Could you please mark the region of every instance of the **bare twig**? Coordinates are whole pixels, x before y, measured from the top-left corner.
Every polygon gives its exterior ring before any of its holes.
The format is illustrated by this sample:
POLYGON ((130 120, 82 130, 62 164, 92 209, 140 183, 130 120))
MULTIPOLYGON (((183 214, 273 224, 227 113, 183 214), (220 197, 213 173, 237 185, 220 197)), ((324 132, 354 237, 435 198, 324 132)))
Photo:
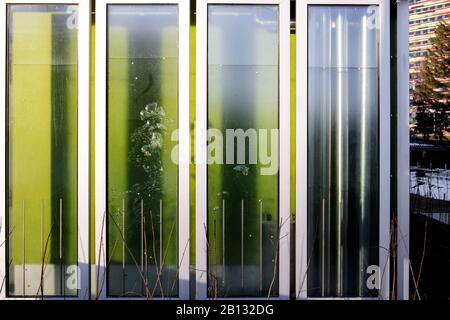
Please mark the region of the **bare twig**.
MULTIPOLYGON (((423 245, 423 249, 421 259, 418 276, 417 278, 417 282, 416 284, 417 286, 418 287, 422 271, 423 263, 425 255, 426 250, 427 232, 428 221, 425 221, 424 241, 423 245)), ((418 288, 416 288, 415 292, 413 296, 413 300, 415 300, 417 296, 420 301, 421 299, 421 298, 417 289, 418 288)))
MULTIPOLYGON (((156 252, 156 240, 154 228, 152 211, 150 210, 151 225, 152 243, 153 257, 154 257, 156 273, 157 274, 159 273, 158 262, 156 252)), ((159 285, 161 292, 161 296, 164 297, 163 294, 163 288, 160 277, 157 277, 156 282, 155 280, 155 285, 159 285)))
POLYGON ((52 224, 52 226, 46 240, 45 246, 43 254, 44 255, 40 258, 42 259, 41 266, 40 282, 36 296, 38 296, 40 291, 42 301, 44 298, 44 277, 46 266, 45 260, 47 253, 49 242, 54 229, 54 224, 52 224))
MULTIPOLYGON (((100 267, 101 263, 100 262, 102 257, 106 257, 105 256, 105 253, 103 249, 103 245, 104 237, 103 238, 105 224, 106 220, 106 213, 105 211, 102 220, 102 222, 100 238, 100 246, 98 254, 98 260, 97 258, 98 264, 97 268, 96 287, 96 300, 98 300, 101 294, 102 289, 103 290, 106 272, 106 270, 103 270, 102 284, 101 282, 101 285, 99 280, 100 276, 100 267)), ((106 258, 105 258, 105 262, 106 262, 106 258)))
POLYGON ((111 218, 118 231, 121 238, 126 249, 130 256, 138 271, 139 275, 144 283, 145 283, 145 278, 140 267, 138 262, 132 253, 132 252, 127 243, 121 230, 121 229, 113 217, 111 215, 111 218))

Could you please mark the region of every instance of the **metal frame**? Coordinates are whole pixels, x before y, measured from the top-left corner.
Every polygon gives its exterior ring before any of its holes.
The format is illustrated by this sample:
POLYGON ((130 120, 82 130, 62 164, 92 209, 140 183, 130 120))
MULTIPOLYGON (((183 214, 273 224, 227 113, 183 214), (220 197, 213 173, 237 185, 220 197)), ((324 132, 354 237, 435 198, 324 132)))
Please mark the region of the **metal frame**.
POLYGON ((97 0, 96 7, 96 58, 95 103, 96 109, 95 132, 95 149, 96 153, 95 164, 95 242, 97 283, 106 285, 100 289, 94 287, 92 291, 100 299, 108 298, 107 294, 105 273, 106 269, 106 247, 105 242, 107 238, 105 225, 106 205, 106 98, 107 88, 106 84, 107 22, 107 4, 177 4, 179 9, 179 17, 178 92, 179 136, 178 199, 178 246, 179 286, 178 299, 189 299, 189 243, 190 239, 189 228, 189 171, 190 149, 189 112, 189 34, 190 20, 189 1, 181 0, 135 0, 128 2, 121 0, 97 0))
POLYGON ((308 132, 307 125, 308 103, 307 99, 308 71, 308 5, 379 5, 380 31, 379 90, 380 94, 379 133, 380 144, 379 155, 380 166, 379 171, 379 242, 380 288, 380 298, 389 300, 389 276, 390 214, 390 13, 389 0, 299 0, 297 4, 296 12, 297 38, 297 95, 297 112, 296 119, 297 127, 296 136, 297 142, 296 165, 297 169, 296 180, 296 214, 296 296, 299 300, 308 298, 307 291, 307 272, 308 268, 307 253, 307 164, 307 136, 308 132))
POLYGON ((280 140, 279 183, 279 228, 280 232, 279 253, 279 299, 289 299, 290 291, 290 153, 290 13, 290 0, 198 0, 197 2, 196 81, 197 106, 196 113, 196 136, 195 140, 196 156, 196 299, 207 299, 207 177, 207 60, 207 4, 270 4, 279 5, 280 19, 279 78, 280 140))
MULTIPOLYGON (((0 158, 0 223, 1 227, 0 236, 0 283, 6 275, 6 235, 5 231, 6 211, 6 178, 5 174, 6 166, 6 105, 6 39, 7 35, 6 14, 6 7, 10 4, 67 4, 78 5, 78 81, 77 85, 78 95, 78 124, 77 143, 78 147, 77 156, 78 163, 77 182, 77 220, 78 246, 77 250, 80 282, 77 298, 57 296, 53 297, 47 297, 43 299, 89 299, 89 293, 89 80, 90 74, 89 70, 90 26, 90 6, 89 1, 79 0, 47 0, 43 1, 29 0, 5 0, 0 3, 0 46, 0 107, 2 111, 0 117, 0 158)), ((7 298, 7 283, 4 283, 0 292, 0 299, 42 299, 38 297, 7 298)))
POLYGON ((409 60, 409 44, 408 40, 409 36, 409 5, 407 0, 402 0, 397 2, 397 96, 397 200, 397 299, 405 300, 409 300, 409 273, 410 269, 409 252, 410 245, 409 238, 410 227, 409 214, 409 206, 410 202, 409 193, 409 167, 410 163, 409 152, 409 60))

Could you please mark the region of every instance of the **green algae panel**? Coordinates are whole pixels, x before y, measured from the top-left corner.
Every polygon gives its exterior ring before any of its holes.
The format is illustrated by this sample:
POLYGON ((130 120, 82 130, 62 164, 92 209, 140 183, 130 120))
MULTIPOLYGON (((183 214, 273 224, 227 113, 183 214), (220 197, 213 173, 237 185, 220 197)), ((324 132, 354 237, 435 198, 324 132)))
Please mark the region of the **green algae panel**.
POLYGON ((7 165, 8 184, 7 193, 9 234, 8 245, 9 272, 8 277, 8 294, 14 296, 33 296, 37 294, 54 295, 76 295, 76 289, 66 285, 66 269, 77 262, 77 29, 69 23, 71 13, 67 13, 68 6, 58 5, 8 5, 7 37, 8 47, 7 120, 8 118, 7 165))
POLYGON ((209 296, 214 297, 231 297, 246 296, 257 297, 277 294, 276 258, 278 214, 278 138, 277 131, 279 124, 279 28, 278 5, 208 5, 208 129, 211 135, 208 150, 208 240, 209 296))
POLYGON ((172 152, 178 143, 170 138, 178 126, 178 8, 174 5, 109 5, 108 9, 107 88, 107 177, 108 229, 107 233, 108 251, 108 296, 176 296, 178 292, 177 265, 178 257, 178 164, 172 160, 172 152))

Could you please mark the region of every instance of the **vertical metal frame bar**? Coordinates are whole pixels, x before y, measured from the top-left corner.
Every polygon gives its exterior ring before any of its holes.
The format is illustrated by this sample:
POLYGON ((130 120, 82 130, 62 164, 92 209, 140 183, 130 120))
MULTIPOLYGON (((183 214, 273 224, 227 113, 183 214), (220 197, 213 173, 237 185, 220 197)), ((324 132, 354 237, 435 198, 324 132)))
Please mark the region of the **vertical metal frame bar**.
POLYGON ((179 191, 178 195, 179 199, 179 204, 178 208, 179 212, 178 256, 179 262, 179 299, 189 299, 190 291, 190 191, 190 102, 190 82, 189 78, 190 68, 190 5, 189 1, 179 0, 179 85, 178 89, 179 95, 179 191))
POLYGON ((125 2, 121 0, 97 0, 96 7, 96 50, 95 54, 96 60, 95 101, 96 109, 95 132, 95 194, 95 250, 96 262, 94 274, 97 285, 92 291, 97 298, 102 299, 108 298, 107 293, 106 263, 107 251, 107 239, 106 226, 107 222, 106 189, 106 164, 107 158, 106 149, 107 119, 106 114, 107 72, 107 4, 178 4, 179 23, 178 28, 178 113, 179 117, 178 138, 179 145, 178 166, 178 229, 178 242, 177 246, 179 287, 178 299, 189 299, 189 244, 190 240, 189 221, 189 185, 190 141, 189 118, 189 38, 190 17, 189 1, 181 0, 134 0, 130 2, 125 2))
POLYGON ((207 299, 207 293, 208 271, 207 260, 208 247, 207 240, 207 156, 206 152, 207 136, 207 57, 207 1, 197 1, 196 28, 196 126, 195 130, 196 184, 196 266, 196 299, 207 299))
POLYGON ((390 137, 390 121, 391 117, 390 104, 390 8, 389 1, 385 0, 380 0, 379 4, 380 36, 380 52, 379 95, 380 93, 379 136, 380 141, 379 150, 379 212, 379 248, 380 286, 379 293, 381 299, 389 299, 390 267, 390 244, 391 240, 390 215, 391 210, 390 205, 390 137))
POLYGON ((279 2, 280 10, 280 73, 279 77, 280 85, 280 140, 280 144, 279 190, 279 213, 280 217, 279 238, 279 295, 281 299, 290 299, 290 237, 291 218, 290 205, 290 0, 284 0, 279 2))
POLYGON ((106 217, 106 132, 106 95, 107 91, 106 78, 106 54, 107 50, 106 29, 106 1, 96 1, 95 52, 95 133, 95 268, 93 276, 95 287, 91 290, 94 297, 98 299, 102 299, 106 298, 106 217))
POLYGON ((0 28, 0 110, 0 187, 0 299, 5 299, 7 290, 6 275, 6 228, 7 230, 6 221, 6 152, 6 131, 6 80, 6 29, 6 2, 0 2, 0 21, 2 21, 0 28))
MULTIPOLYGON (((0 141, 2 141, 0 149, 0 266, 0 299, 6 299, 7 284, 6 279, 6 243, 7 239, 6 232, 6 175, 6 120, 6 66, 7 60, 6 43, 7 39, 6 8, 7 4, 74 4, 78 6, 78 42, 77 91, 78 103, 77 140, 77 231, 78 237, 77 241, 78 279, 78 293, 76 299, 89 299, 89 293, 89 120, 89 91, 90 75, 89 71, 90 25, 90 2, 79 0, 47 0, 43 1, 25 0, 7 0, 0 3, 0 40, 0 107, 1 111, 0 122, 0 141)), ((46 299, 60 299, 56 296, 46 299)), ((64 299, 72 299, 70 296, 64 299)))
POLYGON ((307 184, 308 180, 307 169, 307 160, 308 144, 307 140, 308 88, 308 5, 379 5, 380 39, 379 91, 380 95, 379 104, 379 137, 380 141, 379 156, 380 167, 379 172, 379 256, 380 278, 380 298, 389 299, 389 282, 390 270, 389 265, 390 243, 390 135, 390 29, 389 1, 385 0, 299 0, 297 4, 296 12, 297 48, 297 90, 296 137, 297 141, 296 164, 297 169, 296 180, 296 293, 297 299, 308 299, 307 288, 307 273, 309 264, 307 250, 307 184))
POLYGON ((408 40, 409 34, 409 9, 407 0, 402 0, 397 2, 397 100, 397 188, 397 291, 397 299, 405 300, 409 300, 409 270, 410 266, 409 257, 409 249, 410 245, 409 238, 410 228, 409 213, 409 161, 409 87, 409 44, 408 40))
POLYGON ((308 59, 307 57, 308 49, 307 44, 308 42, 307 1, 297 1, 296 6, 296 72, 296 172, 296 240, 296 248, 295 246, 296 256, 295 279, 296 289, 295 294, 297 299, 301 298, 303 299, 307 298, 307 272, 308 268, 307 253, 307 181, 308 177, 307 172, 307 136, 308 132, 307 127, 307 118, 308 113, 307 102, 308 59))
POLYGON ((90 251, 89 246, 90 240, 89 235, 90 225, 89 221, 90 213, 90 153, 89 149, 90 143, 90 1, 79 1, 78 32, 78 113, 78 214, 78 260, 80 285, 78 295, 81 299, 89 299, 90 295, 89 273, 90 271, 90 251))
POLYGON ((280 32, 279 37, 280 48, 279 55, 279 92, 280 132, 279 169, 279 299, 289 299, 290 293, 290 0, 198 0, 197 4, 196 77, 196 132, 195 136, 196 156, 196 299, 207 299, 208 266, 207 220, 207 112, 207 4, 272 4, 279 5, 280 32))

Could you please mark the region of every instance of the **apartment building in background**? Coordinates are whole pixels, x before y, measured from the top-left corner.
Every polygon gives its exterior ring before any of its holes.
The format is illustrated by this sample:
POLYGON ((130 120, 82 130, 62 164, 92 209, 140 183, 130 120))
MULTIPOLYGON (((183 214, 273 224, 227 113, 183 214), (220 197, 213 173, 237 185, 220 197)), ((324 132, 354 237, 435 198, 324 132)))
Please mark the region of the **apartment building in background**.
POLYGON ((412 90, 417 82, 417 81, 420 68, 426 58, 427 49, 431 46, 431 40, 434 36, 434 32, 438 24, 442 21, 448 20, 450 17, 450 1, 446 0, 409 0, 409 24, 410 76, 410 83, 412 90))

